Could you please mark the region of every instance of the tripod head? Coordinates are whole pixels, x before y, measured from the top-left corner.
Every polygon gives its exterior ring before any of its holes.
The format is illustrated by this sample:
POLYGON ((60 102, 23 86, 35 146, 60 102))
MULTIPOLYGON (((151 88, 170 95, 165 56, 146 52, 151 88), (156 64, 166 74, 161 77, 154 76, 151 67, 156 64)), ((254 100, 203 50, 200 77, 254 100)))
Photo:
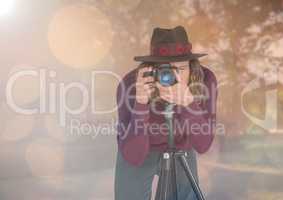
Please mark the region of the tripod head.
POLYGON ((165 105, 165 109, 162 114, 164 115, 166 119, 174 118, 173 117, 173 113, 174 115, 173 107, 174 109, 175 104, 170 103, 166 102, 165 105))

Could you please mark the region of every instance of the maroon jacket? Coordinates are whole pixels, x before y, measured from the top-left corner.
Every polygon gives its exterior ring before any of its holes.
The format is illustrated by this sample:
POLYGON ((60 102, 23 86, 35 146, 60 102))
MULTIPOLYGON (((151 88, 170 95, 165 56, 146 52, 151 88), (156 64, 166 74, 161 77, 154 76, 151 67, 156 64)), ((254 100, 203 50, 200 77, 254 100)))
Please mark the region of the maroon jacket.
MULTIPOLYGON (((164 116, 160 113, 165 107, 160 103, 158 103, 153 106, 136 102, 135 95, 136 69, 128 73, 119 84, 117 91, 118 119, 118 133, 117 137, 119 150, 121 151, 124 158, 130 163, 136 166, 140 166, 144 161, 150 150, 151 151, 163 151, 167 148, 168 144, 167 140, 168 136, 166 135, 168 132, 164 116)), ((175 144, 178 149, 187 150, 193 148, 199 153, 203 153, 207 151, 213 142, 216 119, 216 101, 218 92, 217 91, 217 81, 215 76, 212 71, 205 67, 203 67, 204 73, 204 82, 207 89, 207 96, 209 97, 204 103, 200 103, 195 100, 187 107, 176 105, 174 108, 174 136, 175 144)))

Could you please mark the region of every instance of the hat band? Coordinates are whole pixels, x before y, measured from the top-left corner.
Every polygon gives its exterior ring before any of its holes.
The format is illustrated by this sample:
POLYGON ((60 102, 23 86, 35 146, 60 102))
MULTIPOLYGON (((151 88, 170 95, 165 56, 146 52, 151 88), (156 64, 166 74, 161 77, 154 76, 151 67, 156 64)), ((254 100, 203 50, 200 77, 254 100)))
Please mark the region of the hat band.
POLYGON ((192 46, 191 43, 170 43, 166 44, 162 44, 154 46, 151 46, 151 55, 156 56, 177 56, 186 55, 190 53, 191 53, 192 46))

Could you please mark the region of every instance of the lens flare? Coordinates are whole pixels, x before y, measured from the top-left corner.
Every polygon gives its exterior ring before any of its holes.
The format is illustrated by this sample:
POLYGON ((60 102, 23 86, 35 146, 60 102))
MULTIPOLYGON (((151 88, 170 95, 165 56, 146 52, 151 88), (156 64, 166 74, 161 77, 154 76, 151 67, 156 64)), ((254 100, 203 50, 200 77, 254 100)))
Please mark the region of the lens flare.
POLYGON ((10 14, 14 6, 14 0, 2 0, 0 4, 0 16, 2 16, 10 14))
POLYGON ((93 6, 81 4, 77 4, 62 8, 58 11, 50 22, 48 35, 49 45, 50 49, 55 57, 61 62, 66 65, 75 68, 85 69, 90 68, 95 64, 99 62, 108 54, 112 44, 113 32, 111 24, 107 17, 99 10, 93 6))

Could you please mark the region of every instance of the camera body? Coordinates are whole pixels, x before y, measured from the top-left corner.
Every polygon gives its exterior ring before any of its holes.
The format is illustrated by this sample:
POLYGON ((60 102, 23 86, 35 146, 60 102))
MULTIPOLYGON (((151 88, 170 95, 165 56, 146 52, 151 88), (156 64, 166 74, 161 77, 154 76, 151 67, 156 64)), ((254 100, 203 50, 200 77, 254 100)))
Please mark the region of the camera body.
POLYGON ((159 82, 162 86, 167 87, 171 86, 177 83, 177 79, 175 74, 174 72, 177 68, 173 66, 169 63, 150 63, 149 65, 153 66, 153 70, 151 72, 147 72, 142 76, 146 77, 148 76, 152 76, 154 77, 154 81, 159 82))

